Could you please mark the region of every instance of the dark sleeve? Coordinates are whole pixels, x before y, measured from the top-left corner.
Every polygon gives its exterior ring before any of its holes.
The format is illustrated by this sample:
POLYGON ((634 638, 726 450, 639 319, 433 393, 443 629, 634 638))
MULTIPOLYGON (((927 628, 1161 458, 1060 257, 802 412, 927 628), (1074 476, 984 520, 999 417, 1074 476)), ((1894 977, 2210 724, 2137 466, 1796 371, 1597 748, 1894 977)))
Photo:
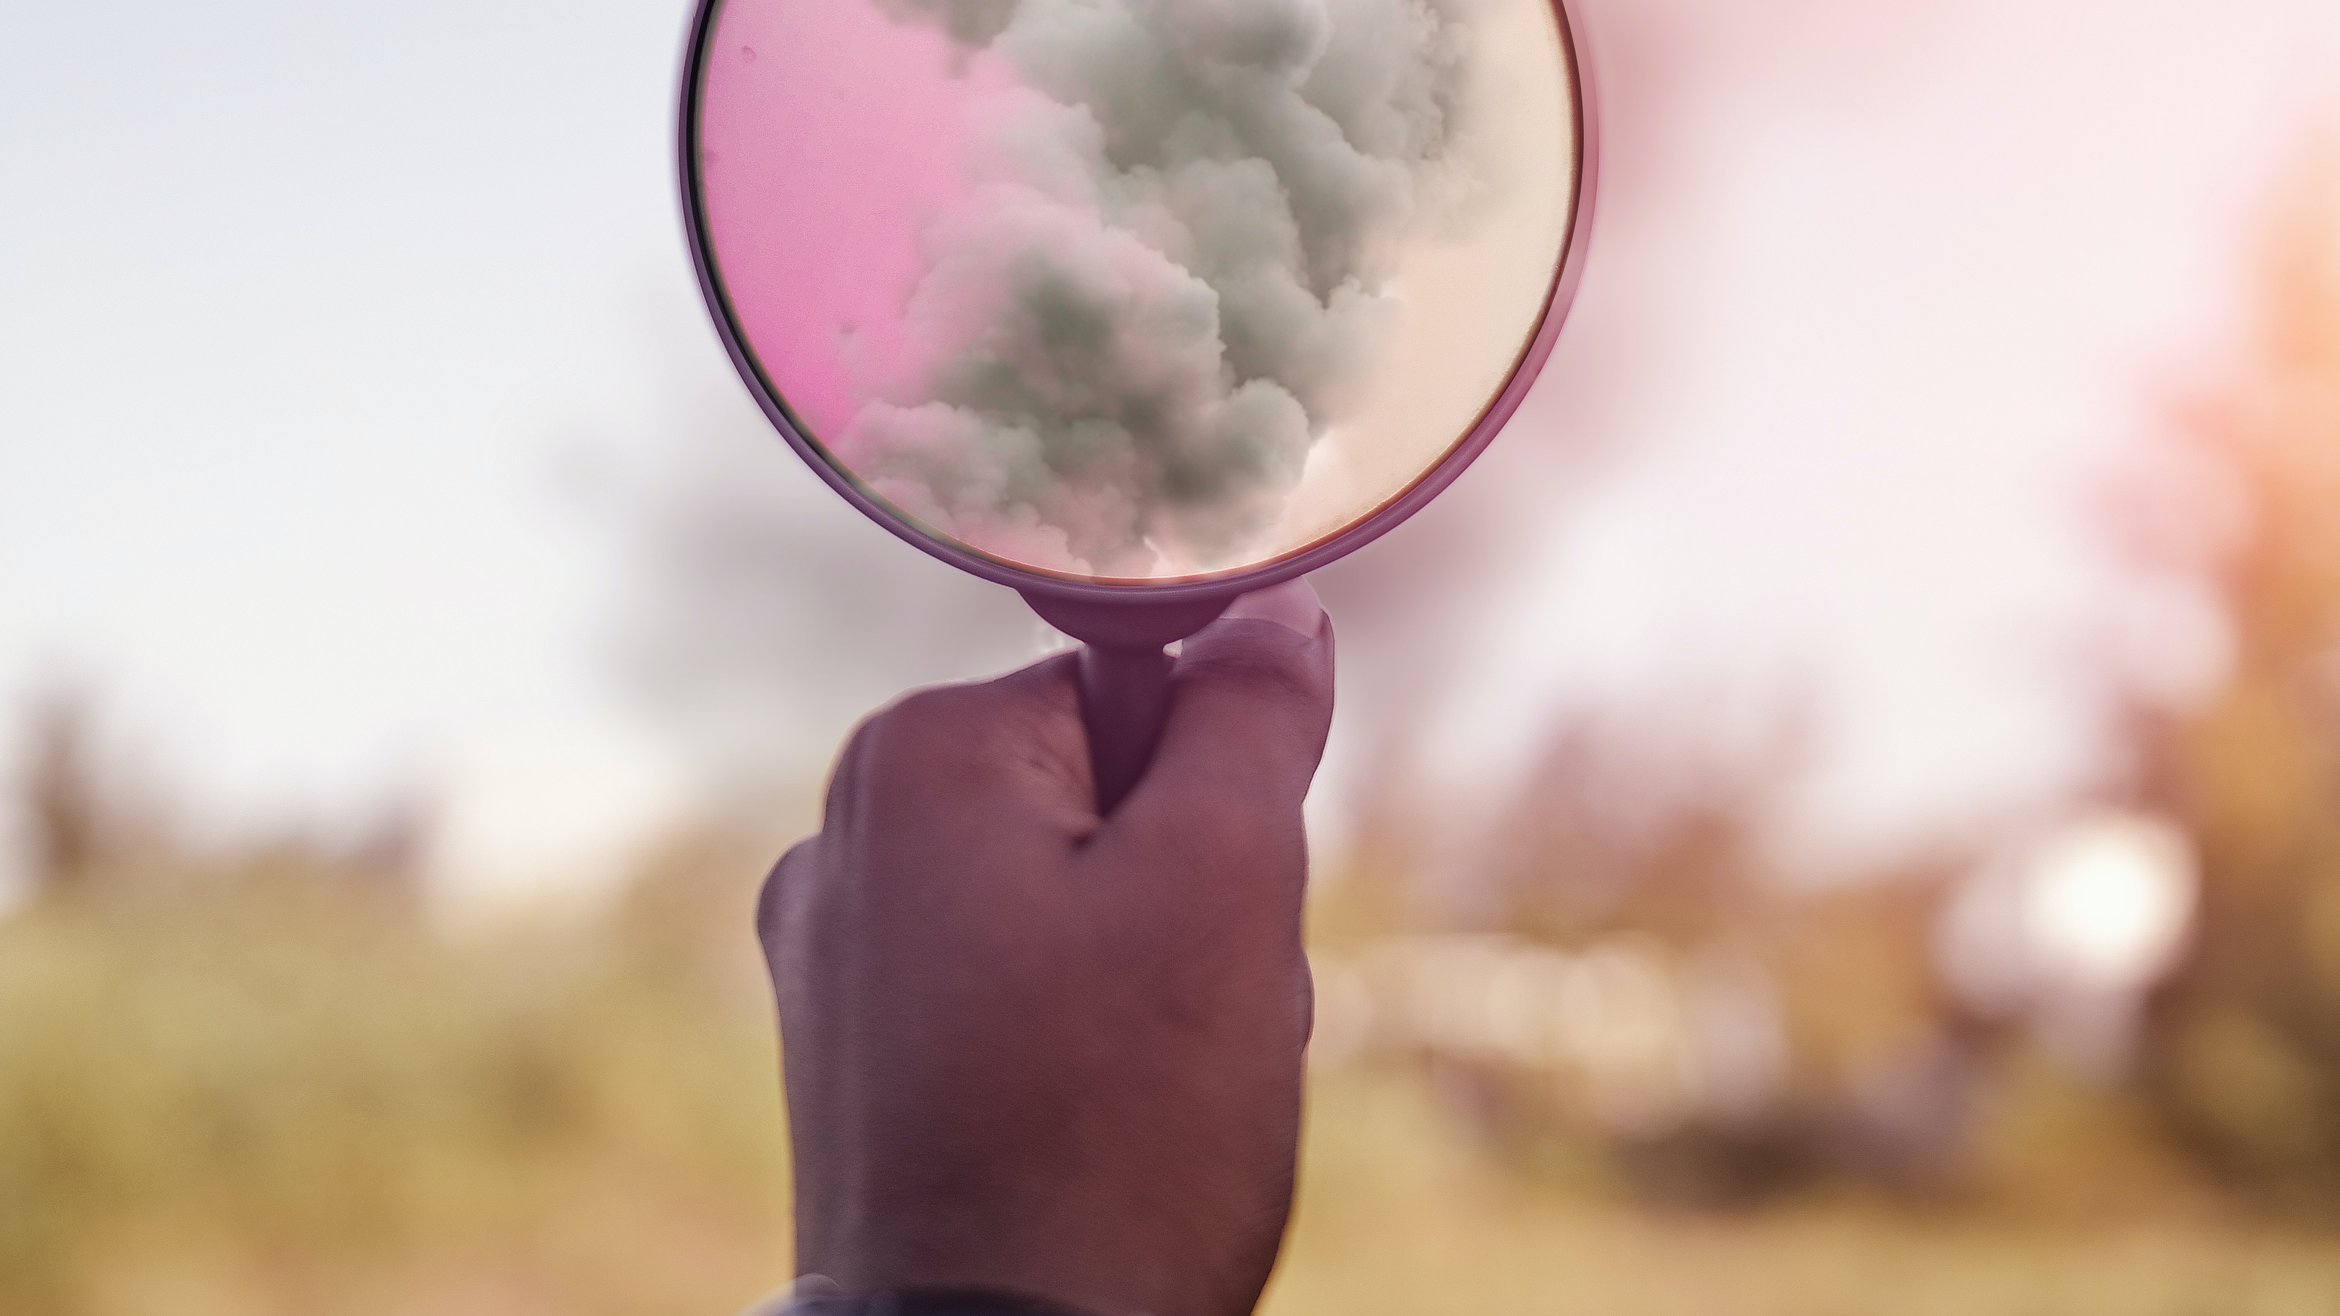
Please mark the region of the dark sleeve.
POLYGON ((1089 1314, 1021 1296, 970 1291, 934 1291, 885 1294, 858 1298, 822 1296, 794 1298, 771 1310, 775 1316, 1089 1316, 1089 1314))

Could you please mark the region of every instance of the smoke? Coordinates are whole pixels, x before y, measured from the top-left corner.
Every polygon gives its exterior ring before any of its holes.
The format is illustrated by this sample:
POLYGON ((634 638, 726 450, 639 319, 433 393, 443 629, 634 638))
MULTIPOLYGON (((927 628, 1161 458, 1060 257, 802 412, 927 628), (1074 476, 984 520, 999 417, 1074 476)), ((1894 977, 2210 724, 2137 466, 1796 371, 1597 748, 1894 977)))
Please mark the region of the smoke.
POLYGON ((972 193, 934 219, 924 238, 927 268, 908 305, 905 353, 834 446, 846 466, 911 515, 978 548, 1028 564, 1114 576, 1177 574, 1238 561, 1271 525, 1358 372, 1375 367, 1372 346, 1393 308, 1384 288, 1395 242, 1433 210, 1448 163, 1464 62, 1460 28, 1443 0, 877 0, 896 19, 937 25, 973 60, 1001 60, 1019 84, 992 98, 970 162, 972 193))

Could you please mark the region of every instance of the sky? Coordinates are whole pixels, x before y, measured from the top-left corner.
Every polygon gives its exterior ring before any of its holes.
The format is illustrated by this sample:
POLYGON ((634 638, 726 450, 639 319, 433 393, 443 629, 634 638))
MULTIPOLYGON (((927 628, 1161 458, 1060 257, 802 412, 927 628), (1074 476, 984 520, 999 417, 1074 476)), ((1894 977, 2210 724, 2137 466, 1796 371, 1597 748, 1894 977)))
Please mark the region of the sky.
MULTIPOLYGON (((686 15, 675 3, 410 0, 397 6, 131 3, 10 7, 0 18, 0 746, 15 743, 24 699, 66 681, 96 692, 113 738, 178 786, 215 830, 353 818, 402 793, 444 805, 443 866, 465 884, 502 889, 576 880, 690 805, 704 773, 616 673, 639 552, 609 500, 710 441, 772 481, 775 514, 831 527, 857 553, 905 552, 847 525, 781 445, 741 446, 756 422, 699 308, 672 201, 669 100, 686 15)), ((1349 708, 1334 753, 1362 756, 1375 702, 1423 687, 1432 780, 1461 794, 1493 795, 1570 709, 1686 688, 1819 692, 1828 748, 1809 803, 1819 830, 1874 845, 2069 789, 2097 769, 2066 638, 2106 618, 2144 683, 2201 682, 2217 654, 2199 619, 2114 577, 2075 511, 2093 479, 2157 423, 2159 391, 2232 347, 2256 214, 2339 105, 2340 11, 2323 0, 1910 4, 1609 0, 1588 8, 1605 137, 1600 225, 1583 295, 1537 395, 1477 471, 1364 565, 1471 549, 1411 615, 1343 630, 1349 708)), ((812 771, 851 713, 802 730, 812 771)), ((833 639, 836 664, 866 666, 850 627, 833 639)))
POLYGON ((563 488, 575 434, 659 406, 674 338, 711 349, 689 301, 666 165, 670 88, 683 17, 669 5, 417 3, 327 7, 231 0, 218 5, 9 6, 0 34, 0 370, 0 688, 8 697, 62 679, 91 686, 124 736, 224 826, 255 825, 277 814, 345 817, 387 792, 422 791, 454 802, 464 865, 499 868, 603 815, 649 809, 657 775, 596 664, 609 548, 563 488))

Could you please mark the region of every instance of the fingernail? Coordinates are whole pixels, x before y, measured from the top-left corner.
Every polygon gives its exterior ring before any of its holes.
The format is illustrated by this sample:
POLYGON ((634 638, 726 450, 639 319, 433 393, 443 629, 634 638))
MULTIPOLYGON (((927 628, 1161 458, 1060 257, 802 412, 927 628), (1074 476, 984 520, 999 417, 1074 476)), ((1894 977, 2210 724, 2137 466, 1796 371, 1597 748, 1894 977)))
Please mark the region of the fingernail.
POLYGON ((1326 615, 1318 596, 1306 580, 1302 578, 1244 595, 1237 599, 1224 615, 1226 619, 1265 621, 1284 628, 1306 639, 1317 639, 1324 630, 1326 615))
POLYGON ((797 1278, 789 1293, 790 1298, 815 1300, 836 1299, 846 1296, 843 1288, 835 1281, 823 1275, 808 1273, 797 1278))

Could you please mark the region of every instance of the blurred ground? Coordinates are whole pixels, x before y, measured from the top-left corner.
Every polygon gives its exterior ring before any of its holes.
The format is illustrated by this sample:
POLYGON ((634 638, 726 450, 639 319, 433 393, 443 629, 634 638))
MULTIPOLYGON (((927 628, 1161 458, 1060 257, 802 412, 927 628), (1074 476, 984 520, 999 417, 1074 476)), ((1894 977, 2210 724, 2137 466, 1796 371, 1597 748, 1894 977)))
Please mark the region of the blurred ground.
MULTIPOLYGON (((787 1170, 772 1043, 746 918, 756 863, 736 850, 703 846, 668 853, 615 909, 499 931, 436 929, 391 881, 333 856, 278 853, 115 873, 106 891, 43 906, 0 927, 0 1311, 66 1316, 375 1314, 645 1316, 735 1311, 787 1275, 787 1170)), ((2078 1311, 2107 1316, 2304 1316, 2340 1309, 2340 1250, 2329 1237, 2222 1200, 2118 1137, 2078 1137, 2080 1163, 2024 1153, 2032 1180, 2078 1172, 2113 1188, 2039 1191, 2016 1174, 1918 1198, 1834 1180, 1732 1206, 1661 1204, 1637 1190, 1615 1146, 1560 1123, 1524 1138, 1486 1122, 1436 1064, 1327 1060, 1315 1081, 1301 1211, 1269 1309, 1276 1316, 1440 1310, 1628 1316, 2009 1316, 2078 1311)), ((2059 1112, 2046 1105, 2003 1121, 2012 1148, 2116 1116, 2111 1107, 2059 1112)))
POLYGON ((1273 1316, 1466 1310, 1544 1316, 1991 1316, 2082 1311, 2097 1316, 2267 1316, 2329 1312, 2340 1302, 2340 1251, 2328 1237, 2145 1205, 2126 1220, 2048 1221, 1975 1208, 1924 1210, 1861 1199, 1800 1201, 1733 1215, 1651 1212, 1593 1193, 1526 1184, 1461 1138, 1417 1085, 1400 1080, 1343 1079, 1317 1088, 1304 1198, 1286 1265, 1266 1310, 1273 1316))

